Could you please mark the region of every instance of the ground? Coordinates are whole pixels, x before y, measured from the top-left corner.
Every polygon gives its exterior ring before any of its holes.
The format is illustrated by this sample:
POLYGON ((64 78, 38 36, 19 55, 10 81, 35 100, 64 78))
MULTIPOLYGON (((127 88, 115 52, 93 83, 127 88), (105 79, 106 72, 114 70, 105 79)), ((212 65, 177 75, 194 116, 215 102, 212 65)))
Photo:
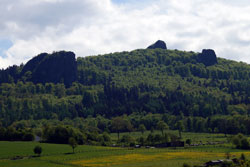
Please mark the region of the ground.
MULTIPOLYGON (((75 154, 71 154, 72 150, 69 145, 50 144, 33 142, 8 142, 2 141, 0 144, 0 166, 3 167, 66 167, 74 166, 83 167, 87 166, 90 167, 104 167, 108 166, 115 167, 123 167, 127 166, 134 167, 163 167, 167 166, 176 167, 182 167, 184 162, 193 165, 200 165, 210 160, 225 159, 227 153, 230 153, 231 157, 239 157, 243 152, 250 160, 250 150, 240 150, 233 148, 232 144, 204 145, 194 147, 176 148, 150 148, 152 149, 142 148, 137 149, 131 148, 108 147, 94 146, 77 146, 75 154), (34 157, 33 149, 36 145, 40 145, 43 149, 41 157, 34 157), (15 161, 11 159, 18 156, 23 158, 15 161)), ((184 140, 189 138, 198 143, 201 141, 204 143, 208 141, 222 141, 227 142, 227 138, 222 134, 207 134, 183 133, 184 140)), ((132 133, 130 134, 135 137, 142 135, 136 132, 132 133)), ((115 140, 116 134, 112 134, 112 138, 115 140)))

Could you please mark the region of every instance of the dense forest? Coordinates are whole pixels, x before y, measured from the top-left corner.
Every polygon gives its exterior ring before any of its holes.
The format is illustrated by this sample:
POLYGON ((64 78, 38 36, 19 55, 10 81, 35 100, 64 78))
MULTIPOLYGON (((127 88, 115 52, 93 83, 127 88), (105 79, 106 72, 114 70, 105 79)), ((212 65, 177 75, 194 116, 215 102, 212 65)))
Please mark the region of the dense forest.
POLYGON ((178 129, 178 122, 181 121, 186 131, 205 132, 218 132, 235 134, 239 132, 250 135, 250 116, 250 65, 221 58, 217 58, 213 50, 204 50, 200 53, 172 50, 165 48, 151 47, 147 49, 140 49, 129 52, 112 53, 104 55, 75 58, 75 53, 63 51, 50 54, 43 53, 35 57, 24 65, 16 66, 16 65, 0 70, 0 126, 7 128, 8 127, 24 126, 26 128, 45 126, 42 122, 51 123, 59 121, 63 124, 70 125, 82 129, 113 132, 112 119, 120 118, 129 122, 129 126, 124 127, 121 131, 138 130, 140 125, 144 125, 147 130, 156 129, 158 121, 163 121, 172 129, 178 129), (82 120, 77 125, 71 120, 82 120))

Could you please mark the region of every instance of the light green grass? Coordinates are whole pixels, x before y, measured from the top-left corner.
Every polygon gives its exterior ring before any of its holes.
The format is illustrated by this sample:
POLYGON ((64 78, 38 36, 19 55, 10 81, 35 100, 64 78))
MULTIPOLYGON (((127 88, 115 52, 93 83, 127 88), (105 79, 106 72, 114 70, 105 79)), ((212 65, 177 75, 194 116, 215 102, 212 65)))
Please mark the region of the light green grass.
MULTIPOLYGON (((239 157, 241 153, 245 153, 247 158, 250 159, 250 151, 234 149, 231 144, 215 145, 208 145, 195 147, 175 148, 162 148, 148 149, 144 148, 136 149, 106 147, 94 146, 77 146, 75 154, 69 154, 73 151, 69 145, 50 144, 33 142, 0 142, 0 167, 53 167, 92 166, 107 167, 105 166, 118 167, 164 167, 168 166, 175 167, 182 167, 183 163, 187 163, 193 165, 200 165, 207 161, 215 159, 225 159, 225 153, 230 152, 231 156, 239 157), (36 145, 40 145, 43 149, 41 157, 30 157, 34 156, 33 149, 36 145), (25 158, 21 160, 11 160, 11 158, 16 156, 22 156, 25 158), (145 161, 140 159, 145 158, 145 161)), ((210 141, 227 141, 223 134, 213 134, 191 133, 183 133, 183 140, 190 138, 194 143, 210 141)), ((129 133, 136 138, 142 135, 140 132, 129 133)), ((118 136, 115 134, 111 134, 112 138, 115 140, 118 136)), ((144 136, 148 135, 151 132, 145 132, 144 136)), ((178 134, 178 131, 172 131, 170 132, 178 134)), ((155 133, 161 133, 156 131, 155 131, 155 133)))
POLYGON ((16 156, 30 156, 34 155, 33 150, 36 145, 37 145, 41 146, 43 150, 42 155, 63 154, 61 153, 70 152, 71 150, 71 148, 67 145, 49 144, 33 142, 0 142, 0 149, 1 147, 0 154, 0 158, 10 158, 16 156))
MULTIPOLYGON (((192 143, 200 143, 200 141, 204 143, 209 142, 218 142, 222 141, 227 142, 227 136, 226 138, 224 134, 218 134, 202 133, 184 132, 182 132, 182 140, 185 141, 187 140, 185 139, 191 139, 192 141, 192 143)), ((143 136, 145 139, 151 133, 150 131, 146 131, 142 134, 141 132, 135 132, 127 133, 129 132, 124 133, 120 133, 120 137, 122 137, 124 135, 130 135, 135 138, 135 139, 143 136)), ((168 133, 173 134, 177 136, 179 136, 179 132, 176 130, 165 130, 164 133, 168 133)), ((112 133, 111 136, 111 138, 113 141, 117 140, 117 133, 112 133)), ((154 130, 153 134, 161 134, 161 131, 154 130)))

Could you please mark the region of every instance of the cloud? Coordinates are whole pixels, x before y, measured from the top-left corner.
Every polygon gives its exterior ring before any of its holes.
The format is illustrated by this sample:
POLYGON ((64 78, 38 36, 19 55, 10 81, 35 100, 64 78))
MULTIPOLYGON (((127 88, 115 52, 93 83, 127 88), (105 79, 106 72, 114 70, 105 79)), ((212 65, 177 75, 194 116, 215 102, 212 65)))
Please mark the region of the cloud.
POLYGON ((34 56, 42 52, 50 52, 58 50, 70 50, 75 52, 77 56, 86 56, 140 48, 145 48, 152 43, 159 39, 166 40, 169 49, 192 50, 198 52, 205 48, 213 48, 219 57, 228 58, 243 61, 250 63, 250 59, 248 56, 250 49, 250 42, 249 38, 250 32, 250 4, 245 0, 234 1, 218 0, 144 0, 138 1, 112 0, 38 0, 34 1, 24 0, 2 0, 0 7, 1 14, 0 21, 0 39, 7 39, 12 42, 12 46, 4 51, 5 56, 0 57, 0 68, 15 64, 24 63, 34 56))

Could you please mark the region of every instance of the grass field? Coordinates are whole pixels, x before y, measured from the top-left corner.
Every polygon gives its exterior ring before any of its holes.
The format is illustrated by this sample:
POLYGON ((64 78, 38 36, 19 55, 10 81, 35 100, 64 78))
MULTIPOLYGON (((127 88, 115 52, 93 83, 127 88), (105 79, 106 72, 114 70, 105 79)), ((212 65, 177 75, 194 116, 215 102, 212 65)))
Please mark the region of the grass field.
MULTIPOLYGON (((247 151, 235 149, 229 144, 212 146, 204 146, 180 148, 159 148, 149 149, 143 148, 137 149, 91 146, 77 146, 75 154, 71 154, 72 150, 68 145, 49 144, 32 142, 0 142, 0 167, 68 167, 72 166, 83 167, 87 166, 90 167, 104 167, 108 166, 115 167, 169 167, 167 166, 176 167, 182 167, 183 163, 187 163, 193 165, 200 165, 207 161, 217 159, 225 159, 226 153, 230 152, 231 155, 235 157, 239 157, 243 151, 247 158, 250 158, 250 151, 247 151), (40 145, 43 148, 42 157, 34 157, 33 149, 36 145, 40 145), (22 156, 24 159, 16 160, 10 160, 16 156, 22 156)), ((183 138, 191 138, 194 142, 196 138, 198 141, 226 141, 227 139, 221 134, 203 134, 183 133, 183 138)), ((142 133, 130 133, 134 136, 140 136, 142 133)), ((111 135, 115 138, 116 134, 111 135)))
MULTIPOLYGON (((201 133, 183 132, 182 135, 182 140, 185 141, 187 139, 191 139, 192 141, 192 143, 200 143, 201 140, 204 143, 208 141, 209 142, 217 142, 222 141, 226 142, 227 140, 227 139, 224 134, 219 134, 201 133)), ((151 132, 150 131, 146 131, 142 134, 141 132, 123 133, 121 133, 120 136, 121 138, 124 135, 130 135, 134 137, 134 138, 138 138, 142 136, 146 138, 151 132)), ((179 132, 176 130, 167 130, 169 131, 164 131, 164 133, 168 133, 175 134, 177 136, 179 136, 179 132)), ((112 140, 117 140, 117 135, 116 133, 112 133, 111 136, 112 140)), ((161 132, 155 130, 153 134, 161 134, 161 132)))

